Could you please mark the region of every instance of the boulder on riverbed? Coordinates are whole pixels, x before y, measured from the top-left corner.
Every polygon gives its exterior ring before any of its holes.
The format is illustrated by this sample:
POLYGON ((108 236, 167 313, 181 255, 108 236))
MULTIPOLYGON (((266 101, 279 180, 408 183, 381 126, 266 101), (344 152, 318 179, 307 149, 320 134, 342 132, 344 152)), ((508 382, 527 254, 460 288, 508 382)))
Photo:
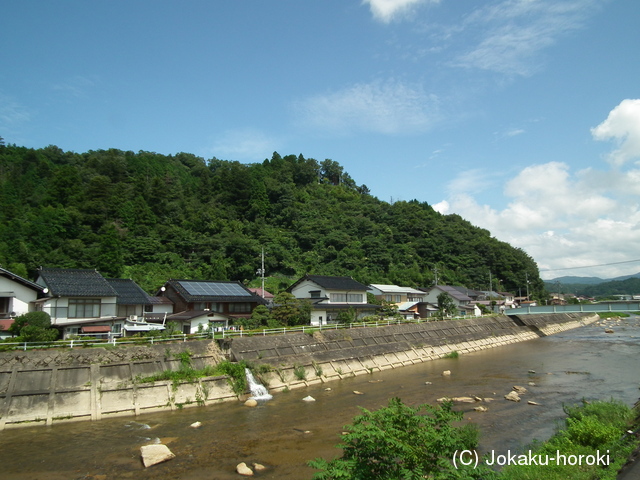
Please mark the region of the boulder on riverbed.
POLYGON ((521 399, 516 391, 512 391, 503 397, 505 398, 505 399, 516 402, 520 402, 521 399))
POLYGON ((141 454, 143 463, 145 467, 149 467, 175 458, 175 454, 172 453, 166 445, 160 444, 156 444, 152 445, 141 446, 141 454))
POLYGON ((248 476, 253 476, 254 474, 253 470, 249 467, 247 466, 245 462, 242 462, 238 464, 236 468, 236 472, 241 475, 248 476))

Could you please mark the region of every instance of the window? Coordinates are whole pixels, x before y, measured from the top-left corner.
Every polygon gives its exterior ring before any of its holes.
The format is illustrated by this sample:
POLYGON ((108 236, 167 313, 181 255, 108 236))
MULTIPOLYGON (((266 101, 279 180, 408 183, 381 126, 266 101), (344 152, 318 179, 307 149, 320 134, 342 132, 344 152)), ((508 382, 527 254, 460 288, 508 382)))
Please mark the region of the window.
POLYGON ((118 305, 117 310, 119 311, 118 312, 117 316, 126 317, 128 317, 132 315, 137 315, 138 313, 138 309, 136 305, 118 305))
POLYGON ((321 298, 321 291, 317 290, 313 291, 310 291, 309 293, 311 298, 321 298))
POLYGON ((111 332, 115 334, 120 334, 122 330, 122 324, 118 323, 114 323, 111 328, 111 332))
POLYGON ((335 293, 330 294, 330 301, 333 303, 362 303, 362 294, 353 294, 335 293))
POLYGON ((10 305, 10 298, 8 297, 0 297, 0 313, 5 314, 5 315, 9 313, 10 305))
POLYGON ((246 313, 251 312, 251 304, 249 303, 230 303, 229 306, 229 312, 232 313, 246 313))
POLYGON ((93 318, 100 317, 100 312, 101 302, 99 298, 78 298, 76 299, 72 298, 67 302, 69 303, 68 310, 68 318, 93 318))

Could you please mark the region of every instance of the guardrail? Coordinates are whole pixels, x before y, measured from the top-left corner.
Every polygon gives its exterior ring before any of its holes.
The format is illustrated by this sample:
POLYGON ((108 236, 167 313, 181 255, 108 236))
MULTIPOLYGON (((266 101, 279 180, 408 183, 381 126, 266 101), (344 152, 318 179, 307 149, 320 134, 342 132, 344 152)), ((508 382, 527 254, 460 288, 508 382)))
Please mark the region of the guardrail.
MULTIPOLYGON (((310 325, 257 330, 239 331, 226 330, 222 332, 222 338, 250 336, 257 336, 276 335, 292 333, 306 333, 325 330, 350 329, 357 328, 372 328, 404 324, 416 324, 440 321, 434 317, 430 317, 425 319, 418 319, 412 320, 406 319, 382 320, 374 322, 361 322, 345 324, 331 324, 314 326, 310 325)), ((455 317, 447 317, 446 320, 457 320, 473 318, 478 318, 473 316, 457 316, 455 317)))
MULTIPOLYGON (((206 332, 198 334, 182 334, 169 336, 143 337, 127 337, 104 339, 93 338, 84 340, 79 339, 59 340, 51 342, 0 342, 0 352, 4 351, 19 350, 25 351, 30 350, 39 350, 55 348, 80 348, 109 347, 133 345, 151 345, 169 342, 186 342, 191 340, 214 339, 219 339, 248 336, 255 336, 278 335, 292 333, 305 333, 330 329, 347 329, 371 327, 381 327, 402 324, 415 324, 438 321, 434 316, 426 319, 410 320, 403 319, 397 320, 390 319, 373 322, 368 322, 345 324, 335 324, 315 326, 302 326, 255 330, 224 330, 220 332, 206 332)), ((477 318, 472 316, 447 317, 447 320, 477 318)))
POLYGON ((593 313, 604 312, 636 312, 640 311, 640 302, 636 301, 613 301, 609 302, 602 302, 590 304, 549 305, 533 307, 529 306, 506 310, 505 314, 511 315, 526 314, 564 313, 595 312, 593 313))
POLYGON ((211 334, 186 334, 174 335, 166 337, 125 337, 118 339, 114 338, 110 339, 93 339, 81 340, 77 339, 61 340, 50 342, 0 342, 0 351, 11 350, 20 350, 24 351, 36 349, 65 348, 83 348, 113 346, 136 345, 151 345, 168 342, 185 342, 191 340, 199 340, 208 338, 212 338, 211 334))

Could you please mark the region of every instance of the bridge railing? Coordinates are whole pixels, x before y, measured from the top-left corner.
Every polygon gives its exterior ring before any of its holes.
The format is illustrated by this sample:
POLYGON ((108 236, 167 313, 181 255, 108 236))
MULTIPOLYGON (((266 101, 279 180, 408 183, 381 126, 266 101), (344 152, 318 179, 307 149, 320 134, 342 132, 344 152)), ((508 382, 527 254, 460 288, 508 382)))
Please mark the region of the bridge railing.
POLYGON ((538 306, 533 307, 529 306, 506 310, 505 314, 509 315, 528 314, 563 313, 590 312, 598 313, 601 312, 640 312, 640 301, 619 302, 615 302, 602 302, 591 304, 552 305, 538 306))

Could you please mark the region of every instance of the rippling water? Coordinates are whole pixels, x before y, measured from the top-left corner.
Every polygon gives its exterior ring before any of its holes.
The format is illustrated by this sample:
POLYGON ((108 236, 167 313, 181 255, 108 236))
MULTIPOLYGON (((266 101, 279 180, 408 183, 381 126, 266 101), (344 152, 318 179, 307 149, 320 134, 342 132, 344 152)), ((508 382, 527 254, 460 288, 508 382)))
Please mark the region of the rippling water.
POLYGON ((618 399, 630 405, 640 397, 640 316, 611 324, 615 334, 604 334, 604 326, 592 325, 545 338, 463 355, 456 359, 443 359, 276 394, 272 400, 251 409, 236 402, 135 417, 120 417, 99 421, 24 428, 0 432, 1 475, 4 480, 113 479, 148 479, 155 478, 189 480, 236 479, 235 466, 241 461, 262 463, 269 468, 255 478, 300 480, 311 477, 313 470, 306 466, 306 461, 319 456, 327 458, 340 454, 336 448, 343 425, 348 424, 361 407, 374 409, 387 404, 390 397, 398 396, 408 404, 433 403, 441 396, 466 396, 493 397, 486 413, 474 412, 472 404, 460 404, 456 408, 481 427, 481 450, 505 451, 524 447, 535 439, 545 439, 554 433, 557 424, 563 417, 563 404, 574 404, 583 399, 618 399), (145 469, 140 460, 140 446, 156 442, 166 443, 177 457, 171 461, 145 469), (528 388, 520 403, 507 402, 503 397, 515 384, 528 388), (193 429, 188 426, 197 421, 203 422, 201 428, 193 429), (302 402, 307 395, 314 397, 317 402, 302 402), (540 406, 527 405, 527 399, 539 402, 540 406), (441 376, 443 370, 451 370, 451 377, 441 376))

